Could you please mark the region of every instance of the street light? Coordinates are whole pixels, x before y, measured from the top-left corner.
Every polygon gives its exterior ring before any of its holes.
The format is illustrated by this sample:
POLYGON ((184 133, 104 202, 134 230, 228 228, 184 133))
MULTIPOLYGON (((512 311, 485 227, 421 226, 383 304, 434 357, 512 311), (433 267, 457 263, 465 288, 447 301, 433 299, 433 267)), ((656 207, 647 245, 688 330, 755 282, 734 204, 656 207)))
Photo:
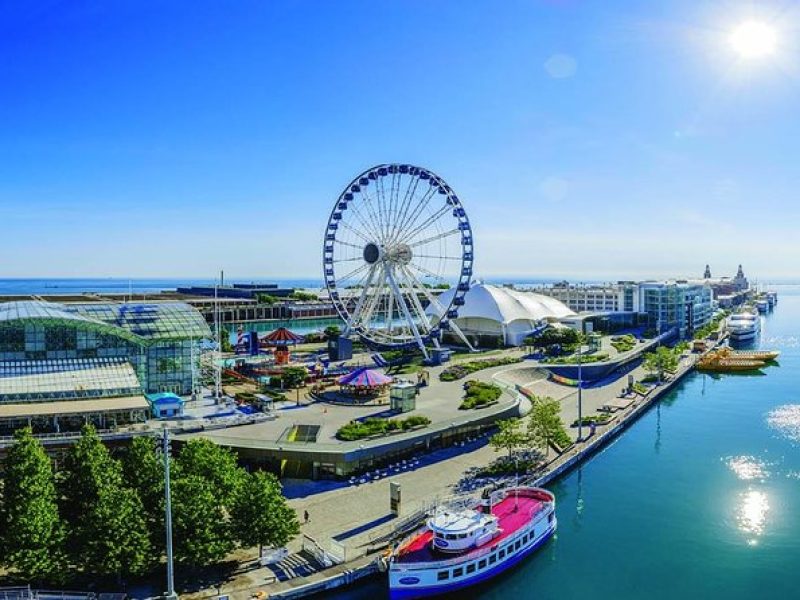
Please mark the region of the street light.
POLYGON ((164 428, 163 433, 163 448, 165 479, 165 518, 166 540, 167 585, 166 600, 178 600, 178 596, 175 591, 174 584, 174 575, 172 533, 171 499, 170 484, 170 455, 169 432, 169 428, 164 428))
MULTIPOLYGON (((582 340, 579 336, 578 349, 578 441, 582 441, 582 340)), ((583 336, 582 332, 578 335, 583 336)))

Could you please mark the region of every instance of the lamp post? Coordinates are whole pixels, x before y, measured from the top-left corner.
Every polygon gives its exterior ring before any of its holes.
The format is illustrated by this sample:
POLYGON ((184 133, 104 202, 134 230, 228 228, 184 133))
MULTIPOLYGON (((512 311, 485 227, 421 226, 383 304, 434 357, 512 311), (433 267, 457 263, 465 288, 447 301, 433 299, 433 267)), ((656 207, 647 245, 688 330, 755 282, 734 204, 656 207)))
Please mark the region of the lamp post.
POLYGON ((167 585, 166 600, 177 600, 178 598, 174 586, 174 571, 173 558, 172 535, 171 497, 170 486, 170 455, 169 432, 168 428, 163 429, 163 448, 165 479, 165 513, 166 547, 167 585))
MULTIPOLYGON (((578 396, 577 400, 578 404, 578 442, 582 441, 582 339, 579 337, 578 348, 578 396)), ((582 338, 582 330, 580 334, 582 338)))

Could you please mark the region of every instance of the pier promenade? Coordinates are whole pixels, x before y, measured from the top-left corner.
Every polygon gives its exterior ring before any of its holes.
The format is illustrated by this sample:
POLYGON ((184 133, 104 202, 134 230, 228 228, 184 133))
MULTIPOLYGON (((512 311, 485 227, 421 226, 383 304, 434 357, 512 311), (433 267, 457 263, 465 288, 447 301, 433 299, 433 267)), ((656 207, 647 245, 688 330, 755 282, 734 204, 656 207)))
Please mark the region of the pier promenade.
MULTIPOLYGON (((339 482, 286 481, 285 487, 291 505, 301 516, 308 512, 310 520, 302 525, 302 534, 290 545, 290 551, 299 552, 312 541, 325 550, 335 548, 345 559, 344 563, 309 575, 278 582, 271 568, 261 567, 245 571, 219 586, 184 596, 195 599, 216 597, 220 592, 236 600, 248 598, 260 592, 276 598, 289 598, 335 586, 347 584, 359 577, 374 573, 373 564, 380 551, 385 550, 400 525, 407 525, 438 500, 463 493, 474 493, 489 481, 475 480, 472 474, 476 469, 489 464, 499 456, 488 444, 488 435, 458 447, 440 450, 424 457, 419 464, 386 477, 355 485, 339 482), (401 485, 402 501, 400 517, 394 517, 390 511, 389 490, 391 482, 401 485)), ((492 380, 509 389, 521 384, 537 396, 551 396, 561 403, 563 420, 575 443, 572 447, 527 475, 528 480, 537 485, 545 485, 592 455, 632 423, 694 368, 697 356, 688 353, 682 357, 676 372, 645 396, 635 395, 621 402, 619 397, 628 375, 605 385, 582 390, 582 415, 592 415, 608 403, 629 404, 613 414, 612 420, 604 425, 598 425, 593 435, 585 425, 582 431, 583 439, 577 441, 578 429, 569 425, 577 418, 577 390, 548 381, 532 367, 521 366, 493 370, 478 377, 492 380)), ((637 381, 646 374, 640 365, 630 372, 637 381)))

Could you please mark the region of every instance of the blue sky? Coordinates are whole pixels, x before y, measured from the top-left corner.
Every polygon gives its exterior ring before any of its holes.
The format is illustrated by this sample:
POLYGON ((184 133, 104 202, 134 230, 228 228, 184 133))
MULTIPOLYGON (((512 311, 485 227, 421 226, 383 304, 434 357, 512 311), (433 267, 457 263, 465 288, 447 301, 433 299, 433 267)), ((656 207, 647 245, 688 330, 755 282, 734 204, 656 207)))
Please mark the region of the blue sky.
POLYGON ((800 50, 795 44, 800 14, 789 2, 670 1, 373 1, 139 2, 3 2, 0 20, 0 276, 208 277, 220 269, 240 277, 316 277, 320 270, 320 241, 330 208, 343 187, 359 172, 382 161, 421 164, 440 174, 459 194, 474 225, 477 275, 592 278, 700 275, 707 261, 716 274, 732 274, 740 261, 752 277, 797 277, 800 170, 800 50), (728 31, 749 17, 775 24, 780 38, 775 56, 745 62, 729 48, 728 31))

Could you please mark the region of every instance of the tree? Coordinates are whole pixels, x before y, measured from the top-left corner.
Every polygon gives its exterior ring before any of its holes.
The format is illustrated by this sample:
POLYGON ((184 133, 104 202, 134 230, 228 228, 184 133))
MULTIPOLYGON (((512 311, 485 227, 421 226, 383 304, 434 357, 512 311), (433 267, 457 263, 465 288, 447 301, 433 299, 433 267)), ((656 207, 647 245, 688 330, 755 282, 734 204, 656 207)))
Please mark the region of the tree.
POLYGON ((257 294, 256 297, 258 303, 267 305, 271 306, 278 302, 279 299, 277 297, 267 294, 257 294))
POLYGON ((290 299, 300 301, 315 301, 319 300, 319 296, 315 294, 301 291, 293 291, 289 296, 290 299))
POLYGON ((163 456, 157 449, 157 441, 150 437, 142 436, 133 439, 122 459, 123 474, 126 485, 136 491, 142 503, 145 519, 154 556, 159 556, 165 547, 165 528, 164 521, 165 501, 163 456))
POLYGON ((112 457, 91 425, 86 425, 82 430, 82 436, 67 454, 63 491, 65 513, 70 529, 69 549, 74 563, 80 565, 86 573, 97 576, 115 576, 119 579, 143 572, 151 551, 142 503, 137 494, 124 485, 121 463, 112 457))
POLYGON ((304 384, 308 376, 308 372, 306 367, 285 367, 282 373, 283 380, 286 387, 291 388, 298 387, 304 384))
POLYGON ((63 564, 65 531, 58 511, 56 489, 52 465, 40 442, 33 437, 31 428, 27 427, 14 432, 14 442, 9 449, 4 464, 5 475, 2 520, 3 531, 2 544, 5 550, 4 563, 17 572, 20 577, 28 582, 57 579, 63 564))
POLYGON ((664 346, 659 346, 656 350, 645 354, 643 360, 643 365, 646 370, 653 374, 657 374, 659 378, 663 377, 665 371, 673 371, 677 369, 679 362, 678 353, 671 349, 664 346))
POLYGON ((564 433, 560 415, 561 407, 559 401, 549 398, 538 398, 533 401, 533 406, 528 418, 527 428, 529 441, 533 447, 545 451, 545 456, 549 455, 549 448, 552 443, 562 438, 564 433))
POLYGON ((230 340, 230 331, 225 328, 221 328, 220 333, 220 351, 225 353, 229 353, 234 351, 234 347, 230 340))
POLYGON ((259 546, 259 557, 262 553, 263 546, 281 547, 286 545, 300 530, 295 511, 287 504, 278 479, 270 473, 258 471, 246 476, 235 497, 231 511, 234 534, 243 547, 259 546))
POLYGON ((215 493, 219 507, 229 506, 239 485, 243 480, 245 472, 237 463, 237 457, 232 451, 217 445, 206 439, 191 439, 181 449, 175 462, 176 477, 198 476, 208 481, 215 493))
POLYGON ((234 547, 234 541, 223 506, 219 503, 219 492, 209 480, 199 475, 182 473, 173 483, 172 490, 173 523, 175 546, 175 558, 178 563, 194 568, 204 566, 222 560, 234 547))
POLYGON ((340 327, 335 325, 333 325, 325 328, 323 332, 324 338, 328 340, 334 339, 340 336, 341 332, 340 327))
POLYGON ((521 430, 521 420, 517 418, 510 418, 512 419, 498 420, 496 423, 499 429, 490 439, 490 443, 495 451, 507 450, 509 457, 526 442, 526 438, 524 434, 521 430))

